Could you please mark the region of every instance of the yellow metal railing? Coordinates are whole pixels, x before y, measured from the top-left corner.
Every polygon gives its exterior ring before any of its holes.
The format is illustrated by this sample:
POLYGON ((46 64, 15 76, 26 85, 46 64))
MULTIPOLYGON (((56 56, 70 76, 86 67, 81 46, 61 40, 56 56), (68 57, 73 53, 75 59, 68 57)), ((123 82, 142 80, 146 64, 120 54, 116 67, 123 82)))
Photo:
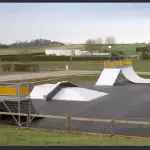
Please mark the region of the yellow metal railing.
POLYGON ((24 96, 29 94, 30 92, 29 85, 27 84, 14 84, 8 83, 10 84, 6 83, 3 83, 3 85, 0 85, 0 96, 24 96))
POLYGON ((114 68, 127 66, 131 66, 132 64, 131 60, 121 60, 117 61, 105 61, 104 63, 104 67, 107 68, 114 68))
POLYGON ((131 60, 126 60, 122 61, 122 66, 131 66, 132 64, 131 60))

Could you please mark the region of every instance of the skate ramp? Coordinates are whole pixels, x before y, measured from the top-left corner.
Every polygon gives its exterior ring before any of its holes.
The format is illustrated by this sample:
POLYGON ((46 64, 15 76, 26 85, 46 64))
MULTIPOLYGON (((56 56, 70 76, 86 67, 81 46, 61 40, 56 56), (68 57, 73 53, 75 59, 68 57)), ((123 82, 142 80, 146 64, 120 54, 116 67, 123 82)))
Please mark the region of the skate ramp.
POLYGON ((148 84, 150 84, 150 79, 145 79, 137 75, 138 74, 134 71, 133 66, 131 60, 121 60, 117 61, 105 61, 104 64, 104 69, 101 74, 95 85, 98 86, 112 86, 114 85, 118 78, 120 73, 122 73, 124 79, 122 80, 123 82, 127 80, 133 83, 148 84))
POLYGON ((39 85, 34 87, 30 94, 30 99, 44 100, 48 101, 49 100, 56 100, 73 101, 90 101, 101 97, 107 95, 107 93, 91 90, 83 88, 78 87, 70 82, 66 81, 61 81, 63 82, 59 82, 56 84, 49 84, 39 85))
POLYGON ((143 78, 138 76, 134 70, 132 66, 128 66, 130 67, 123 67, 122 70, 121 70, 126 79, 133 83, 146 83, 144 84, 149 83, 150 85, 150 79, 145 79, 143 78))
POLYGON ((107 93, 101 92, 96 91, 83 88, 77 87, 66 87, 68 88, 64 88, 60 90, 61 91, 57 93, 52 99, 55 100, 59 100, 74 101, 90 101, 106 95, 107 95, 107 93))
POLYGON ((44 95, 48 95, 49 92, 54 88, 55 84, 42 84, 44 85, 40 85, 34 86, 34 87, 30 94, 30 99, 43 99, 44 101, 44 95))
POLYGON ((99 77, 99 78, 96 83, 95 85, 98 86, 113 86, 119 74, 121 69, 119 68, 104 68, 104 69, 99 77))

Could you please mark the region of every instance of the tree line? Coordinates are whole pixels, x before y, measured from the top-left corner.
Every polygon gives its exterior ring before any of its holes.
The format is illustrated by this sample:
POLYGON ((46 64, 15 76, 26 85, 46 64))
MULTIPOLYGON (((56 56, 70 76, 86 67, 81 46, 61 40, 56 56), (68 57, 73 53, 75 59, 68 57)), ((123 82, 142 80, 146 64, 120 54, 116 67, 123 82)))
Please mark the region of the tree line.
POLYGON ((6 45, 8 44, 0 44, 0 48, 18 48, 22 47, 26 48, 29 47, 44 46, 61 46, 65 44, 62 43, 57 41, 53 41, 44 39, 34 39, 36 40, 32 40, 28 42, 29 41, 17 41, 14 43, 6 45))
POLYGON ((97 39, 92 39, 92 38, 87 40, 85 43, 84 48, 86 50, 90 51, 91 55, 93 52, 94 51, 100 51, 98 52, 104 51, 108 51, 109 47, 107 46, 111 46, 111 49, 115 47, 116 41, 115 37, 113 36, 107 36, 104 41, 103 41, 101 37, 95 38, 97 39))

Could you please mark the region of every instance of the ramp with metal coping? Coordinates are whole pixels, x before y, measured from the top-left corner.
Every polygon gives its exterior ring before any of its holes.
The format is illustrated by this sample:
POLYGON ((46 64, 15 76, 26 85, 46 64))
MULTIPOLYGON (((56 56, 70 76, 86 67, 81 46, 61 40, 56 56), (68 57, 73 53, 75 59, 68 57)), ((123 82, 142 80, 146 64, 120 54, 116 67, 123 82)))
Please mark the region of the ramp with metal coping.
POLYGON ((112 86, 116 83, 117 79, 121 72, 122 61, 105 61, 104 64, 104 68, 97 81, 95 85, 98 86, 112 86))
POLYGON ((128 66, 130 67, 126 67, 122 68, 122 72, 125 77, 131 82, 134 83, 149 84, 150 84, 150 79, 145 79, 137 75, 135 71, 134 71, 132 66, 128 66))
POLYGON ((50 100, 62 89, 68 87, 78 87, 72 83, 68 81, 60 81, 62 82, 58 82, 51 90, 46 96, 46 98, 45 96, 46 100, 50 100))
POLYGON ((139 83, 150 84, 150 79, 145 79, 137 75, 138 74, 134 71, 131 60, 121 60, 119 61, 105 61, 104 64, 104 68, 100 76, 95 85, 98 86, 113 86, 117 79, 120 73, 122 73, 122 74, 124 78, 125 79, 133 83, 139 83))
POLYGON ((146 84, 150 84, 150 79, 145 79, 137 75, 138 74, 134 71, 133 66, 131 60, 127 60, 122 62, 121 70, 126 79, 133 83, 146 84))
POLYGON ((70 82, 66 81, 61 81, 63 82, 59 82, 56 84, 47 84, 39 85, 34 87, 30 94, 30 98, 34 100, 36 99, 39 100, 45 100, 49 101, 50 100, 55 101, 59 100, 58 101, 62 100, 63 101, 90 101, 104 96, 108 94, 107 93, 91 90, 83 88, 81 88, 77 86, 70 82))
POLYGON ((55 95, 63 88, 70 87, 78 87, 72 83, 68 81, 60 81, 62 82, 58 82, 57 84, 45 84, 34 86, 34 87, 30 94, 30 98, 33 99, 40 99, 48 101, 46 100, 52 100, 55 95))
POLYGON ((120 68, 111 68, 113 69, 109 68, 105 68, 102 72, 100 76, 95 85, 98 86, 112 86, 115 84, 115 80, 116 81, 118 76, 120 72, 120 68))

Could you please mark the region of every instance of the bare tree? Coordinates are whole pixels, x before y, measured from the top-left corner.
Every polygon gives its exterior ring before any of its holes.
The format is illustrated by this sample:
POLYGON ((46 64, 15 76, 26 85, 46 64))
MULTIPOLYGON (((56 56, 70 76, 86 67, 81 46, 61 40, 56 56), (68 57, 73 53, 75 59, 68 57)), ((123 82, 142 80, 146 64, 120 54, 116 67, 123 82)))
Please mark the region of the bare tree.
POLYGON ((102 51, 103 45, 103 41, 101 37, 98 37, 96 41, 97 46, 96 47, 96 48, 99 52, 99 56, 101 51, 102 51))
MULTIPOLYGON (((116 40, 114 36, 107 36, 105 40, 105 43, 108 49, 108 45, 109 46, 111 47, 111 51, 113 47, 114 49, 116 42, 116 40)), ((109 48, 109 57, 111 54, 111 52, 109 48)))
POLYGON ((20 52, 19 50, 20 61, 25 62, 26 62, 28 58, 28 54, 29 54, 28 52, 28 48, 24 48, 24 44, 23 46, 24 43, 23 42, 19 43, 21 44, 20 52))
POLYGON ((87 44, 96 44, 96 40, 94 39, 89 39, 84 43, 87 44))
POLYGON ((107 36, 105 40, 105 43, 111 45, 116 44, 116 40, 114 36, 107 36))
POLYGON ((91 55, 93 55, 93 51, 99 51, 99 54, 102 49, 102 44, 103 42, 101 37, 99 37, 95 39, 89 39, 85 42, 85 46, 84 49, 90 51, 91 55))
POLYGON ((85 46, 84 49, 90 52, 91 55, 93 55, 93 47, 96 43, 96 40, 94 39, 89 39, 85 42, 85 46))
POLYGON ((96 41, 96 44, 102 44, 103 42, 102 38, 100 37, 98 37, 96 41))

